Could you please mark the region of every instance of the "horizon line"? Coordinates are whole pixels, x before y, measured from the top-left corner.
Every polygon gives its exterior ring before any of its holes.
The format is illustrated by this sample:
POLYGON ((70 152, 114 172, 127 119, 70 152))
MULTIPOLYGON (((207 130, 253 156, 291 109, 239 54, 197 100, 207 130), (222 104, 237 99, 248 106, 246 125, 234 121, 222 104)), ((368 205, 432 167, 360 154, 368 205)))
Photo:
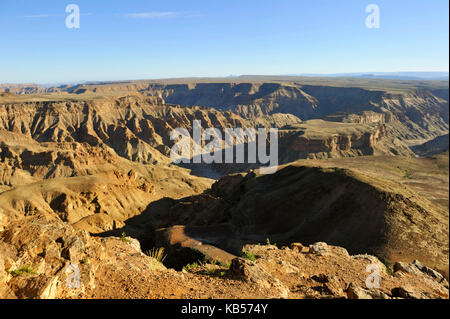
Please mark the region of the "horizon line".
MULTIPOLYGON (((153 81, 162 80, 193 79, 224 79, 255 76, 256 77, 335 77, 352 77, 348 75, 387 75, 415 73, 418 74, 445 74, 450 75, 450 71, 390 71, 386 72, 382 71, 366 71, 342 73, 302 73, 280 74, 244 74, 236 75, 232 74, 228 75, 206 76, 185 76, 163 77, 155 77, 143 78, 127 79, 105 80, 78 80, 43 82, 32 81, 14 82, 0 81, 0 85, 32 85, 53 85, 76 84, 102 82, 108 82, 112 83, 117 82, 153 81)), ((441 79, 437 80, 423 78, 425 79, 412 79, 409 81, 449 81, 449 79, 441 79)), ((385 79, 388 80, 402 80, 400 79, 385 79)), ((381 78, 374 78, 378 80, 384 80, 381 78)))

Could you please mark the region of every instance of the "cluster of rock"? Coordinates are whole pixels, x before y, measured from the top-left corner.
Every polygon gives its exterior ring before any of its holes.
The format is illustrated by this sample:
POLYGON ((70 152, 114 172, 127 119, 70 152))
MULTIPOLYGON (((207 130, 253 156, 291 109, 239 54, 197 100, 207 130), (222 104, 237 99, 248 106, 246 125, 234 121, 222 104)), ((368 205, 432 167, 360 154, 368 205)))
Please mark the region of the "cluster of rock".
POLYGON ((263 289, 268 289, 273 292, 275 298, 282 298, 297 297, 296 293, 300 293, 305 298, 337 298, 360 299, 433 299, 448 298, 449 290, 448 281, 438 272, 423 265, 417 261, 410 263, 397 262, 392 273, 375 256, 363 255, 350 256, 344 248, 332 246, 320 242, 307 246, 297 243, 279 249, 275 246, 248 245, 243 248, 245 252, 250 252, 256 256, 256 260, 252 261, 244 258, 236 258, 232 260, 230 271, 234 278, 253 283, 263 289), (368 288, 367 277, 371 274, 366 271, 368 265, 376 265, 380 270, 379 286, 368 288))
POLYGON ((141 272, 166 269, 163 265, 154 259, 142 253, 139 242, 129 237, 118 238, 114 237, 98 238, 90 236, 88 232, 81 230, 77 231, 72 227, 56 218, 42 215, 36 215, 9 224, 6 230, 0 233, 0 298, 37 298, 41 299, 64 298, 81 298, 90 290, 95 288, 100 270, 107 265, 114 265, 119 272, 121 268, 131 268, 141 272))
MULTIPOLYGON (((200 298, 205 297, 202 286, 209 284, 208 297, 214 296, 211 286, 219 291, 236 286, 235 291, 225 292, 221 296, 232 296, 236 298, 247 298, 246 289, 250 289, 257 298, 348 298, 353 299, 448 298, 448 282, 441 274, 417 261, 410 263, 396 263, 391 274, 375 256, 365 255, 350 256, 345 249, 320 242, 307 246, 297 243, 279 249, 276 245, 247 245, 243 247, 244 257, 233 257, 228 267, 224 267, 220 277, 211 274, 195 274, 168 269, 157 260, 143 253, 138 241, 129 237, 93 237, 83 230, 77 230, 57 218, 37 214, 12 223, 0 234, 0 298, 86 298, 99 293, 102 297, 116 298, 114 286, 126 286, 131 275, 138 278, 137 290, 140 297, 145 297, 151 290, 160 287, 178 287, 181 279, 187 291, 183 296, 189 296, 189 292, 198 289, 200 298), (379 269, 379 288, 367 288, 368 265, 376 265, 379 269), (152 273, 158 273, 156 282, 149 279, 152 273), (103 291, 105 283, 112 287, 110 291, 103 291), (108 270, 114 272, 113 278, 108 270)), ((170 297, 174 293, 166 289, 160 297, 170 297)))

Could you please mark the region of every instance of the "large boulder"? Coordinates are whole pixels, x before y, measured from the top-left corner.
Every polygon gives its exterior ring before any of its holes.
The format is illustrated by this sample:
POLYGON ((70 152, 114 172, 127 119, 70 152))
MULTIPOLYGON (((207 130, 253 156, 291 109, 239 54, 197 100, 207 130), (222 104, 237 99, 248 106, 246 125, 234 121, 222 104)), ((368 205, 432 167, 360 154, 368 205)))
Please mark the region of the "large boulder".
POLYGON ((438 272, 424 265, 420 262, 418 260, 414 260, 414 261, 410 263, 402 262, 396 262, 394 265, 394 272, 400 272, 422 276, 425 276, 431 279, 448 287, 448 283, 444 276, 438 272))
POLYGON ((89 289, 95 288, 97 276, 106 265, 112 265, 119 271, 126 269, 135 273, 166 269, 159 261, 144 254, 141 250, 139 242, 132 238, 119 238, 115 237, 99 238, 92 237, 84 230, 76 230, 71 226, 55 217, 43 215, 37 215, 24 218, 10 224, 0 235, 0 298, 32 298, 42 299, 65 298, 79 298, 89 289))
POLYGON ((288 298, 289 293, 289 289, 282 284, 278 279, 272 276, 266 272, 254 262, 243 258, 236 258, 232 260, 230 268, 231 275, 236 279, 251 283, 257 285, 259 288, 272 291, 275 298, 288 298))
POLYGON ((391 299, 391 297, 385 293, 381 291, 374 289, 370 289, 358 286, 352 283, 348 286, 347 293, 347 297, 350 299, 391 299))

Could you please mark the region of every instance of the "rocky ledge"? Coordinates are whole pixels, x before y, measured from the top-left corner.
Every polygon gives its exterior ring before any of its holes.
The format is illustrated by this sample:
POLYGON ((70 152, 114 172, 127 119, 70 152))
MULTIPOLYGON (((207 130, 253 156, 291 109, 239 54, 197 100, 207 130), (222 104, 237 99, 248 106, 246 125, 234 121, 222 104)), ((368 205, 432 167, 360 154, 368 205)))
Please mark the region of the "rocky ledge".
POLYGON ((85 231, 77 231, 69 225, 55 218, 38 215, 10 224, 0 235, 0 298, 299 298, 349 298, 353 299, 426 298, 449 298, 449 288, 447 280, 438 272, 423 265, 418 260, 411 263, 396 263, 392 269, 373 256, 367 255, 350 256, 344 248, 332 246, 320 242, 309 246, 296 243, 280 248, 273 244, 243 246, 242 257, 234 257, 230 263, 194 263, 187 265, 180 271, 169 269, 159 262, 164 258, 142 252, 138 241, 128 236, 100 238, 91 236, 85 231), (378 283, 375 288, 368 288, 368 282, 372 285, 378 283))

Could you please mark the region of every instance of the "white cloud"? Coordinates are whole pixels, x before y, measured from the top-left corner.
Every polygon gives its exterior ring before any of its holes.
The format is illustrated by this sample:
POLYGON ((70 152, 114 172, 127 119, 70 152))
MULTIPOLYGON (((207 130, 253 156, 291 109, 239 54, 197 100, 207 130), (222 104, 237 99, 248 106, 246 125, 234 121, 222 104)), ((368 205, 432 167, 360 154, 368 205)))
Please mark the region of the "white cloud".
POLYGON ((123 15, 128 18, 139 19, 147 19, 166 18, 170 18, 174 17, 183 16, 187 14, 184 12, 160 12, 154 11, 152 12, 131 13, 130 13, 123 15))
MULTIPOLYGON (((153 11, 151 12, 145 12, 131 13, 123 14, 122 16, 127 18, 138 19, 152 19, 171 18, 183 16, 184 17, 199 17, 203 15, 187 12, 163 11, 153 11)), ((36 14, 34 15, 26 15, 22 17, 27 18, 40 18, 61 17, 65 15, 60 14, 36 14)), ((81 16, 88 16, 93 15, 92 13, 82 13, 81 16)))
MULTIPOLYGON (((58 17, 64 17, 64 15, 62 14, 37 14, 35 15, 26 15, 22 17, 27 18, 41 18, 58 17)), ((88 16, 93 15, 92 13, 82 13, 81 16, 88 16)))
POLYGON ((27 15, 23 17, 26 18, 41 18, 56 17, 61 16, 63 15, 51 14, 37 14, 35 15, 27 15))

